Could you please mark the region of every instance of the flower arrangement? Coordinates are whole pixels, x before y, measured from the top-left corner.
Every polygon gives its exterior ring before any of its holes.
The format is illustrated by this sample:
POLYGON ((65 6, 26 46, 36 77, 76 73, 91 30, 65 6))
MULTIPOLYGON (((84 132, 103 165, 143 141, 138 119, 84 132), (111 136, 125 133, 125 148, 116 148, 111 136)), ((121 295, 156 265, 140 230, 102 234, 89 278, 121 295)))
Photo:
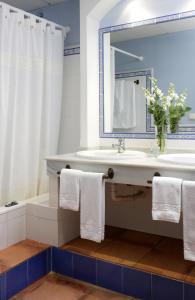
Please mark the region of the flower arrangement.
POLYGON ((165 148, 165 136, 166 134, 168 121, 167 120, 167 100, 163 93, 158 87, 157 83, 158 83, 157 79, 153 78, 151 78, 152 83, 152 87, 151 92, 149 89, 145 89, 145 95, 147 99, 148 105, 148 112, 153 115, 154 120, 154 124, 156 128, 156 132, 157 142, 159 148, 161 152, 164 152, 165 148))
POLYGON ((191 108, 187 106, 185 102, 187 97, 187 94, 185 90, 180 94, 177 94, 175 91, 175 85, 172 83, 169 84, 167 99, 167 102, 169 114, 170 133, 176 133, 180 122, 181 118, 185 116, 185 114, 191 110, 191 108))
POLYGON ((145 94, 148 104, 148 112, 153 115, 154 123, 156 130, 157 143, 160 150, 160 152, 164 152, 165 148, 165 139, 167 131, 167 125, 170 124, 170 133, 176 133, 178 128, 179 123, 181 119, 184 115, 192 109, 187 106, 185 102, 187 97, 186 91, 184 91, 179 94, 176 93, 175 89, 175 85, 172 83, 169 84, 168 93, 166 97, 158 86, 158 82, 156 78, 151 78, 152 86, 151 92, 149 89, 145 89, 145 94))

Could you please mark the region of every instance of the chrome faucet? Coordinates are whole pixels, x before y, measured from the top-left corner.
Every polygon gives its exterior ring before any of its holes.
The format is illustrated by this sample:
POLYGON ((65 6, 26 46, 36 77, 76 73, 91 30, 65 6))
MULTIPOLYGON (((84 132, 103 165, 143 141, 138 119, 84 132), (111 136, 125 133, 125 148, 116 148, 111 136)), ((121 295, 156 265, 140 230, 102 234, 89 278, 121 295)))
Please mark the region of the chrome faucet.
POLYGON ((114 148, 117 147, 118 149, 118 153, 122 153, 126 150, 125 143, 125 138, 120 138, 119 137, 118 142, 117 144, 112 144, 113 149, 114 148))

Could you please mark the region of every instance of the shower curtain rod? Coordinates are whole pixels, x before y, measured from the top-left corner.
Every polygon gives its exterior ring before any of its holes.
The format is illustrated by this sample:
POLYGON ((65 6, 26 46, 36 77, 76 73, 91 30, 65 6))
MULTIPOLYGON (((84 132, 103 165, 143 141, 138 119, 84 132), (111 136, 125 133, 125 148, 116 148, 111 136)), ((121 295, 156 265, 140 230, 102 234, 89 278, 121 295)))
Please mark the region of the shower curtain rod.
POLYGON ((112 49, 118 52, 129 56, 137 59, 141 61, 143 61, 144 57, 143 59, 143 56, 138 56, 129 52, 125 51, 113 46, 111 46, 112 49))
POLYGON ((23 13, 24 17, 25 18, 29 18, 33 17, 35 18, 37 23, 40 23, 45 22, 47 27, 48 26, 54 25, 56 30, 61 30, 66 34, 68 34, 70 32, 71 28, 68 26, 64 26, 66 27, 57 24, 51 21, 49 21, 46 19, 41 18, 35 15, 22 10, 9 5, 7 3, 1 2, 0 3, 0 8, 2 8, 7 7, 11 13, 23 13))

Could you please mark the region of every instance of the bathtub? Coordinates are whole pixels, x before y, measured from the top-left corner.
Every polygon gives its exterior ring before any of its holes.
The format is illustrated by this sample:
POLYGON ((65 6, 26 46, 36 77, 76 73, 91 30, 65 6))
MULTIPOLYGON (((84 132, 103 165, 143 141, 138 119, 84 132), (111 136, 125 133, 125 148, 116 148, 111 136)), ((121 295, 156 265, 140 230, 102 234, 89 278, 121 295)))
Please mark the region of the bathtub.
POLYGON ((49 244, 54 246, 58 246, 58 208, 50 206, 49 201, 49 194, 45 194, 40 196, 27 200, 26 207, 26 238, 38 241, 49 244))
POLYGON ((18 205, 7 208, 5 207, 0 208, 0 250, 4 249, 16 243, 26 239, 29 239, 48 244, 57 247, 62 245, 79 236, 80 228, 79 212, 74 212, 61 209, 58 207, 54 207, 50 205, 49 194, 43 194, 20 202, 18 205))
POLYGON ((10 207, 0 207, 0 250, 4 249, 16 243, 26 239, 33 239, 41 242, 50 244, 57 245, 56 238, 58 236, 57 231, 57 225, 58 220, 57 215, 57 209, 49 207, 49 195, 44 193, 43 195, 31 198, 25 201, 21 201, 18 205, 10 207))

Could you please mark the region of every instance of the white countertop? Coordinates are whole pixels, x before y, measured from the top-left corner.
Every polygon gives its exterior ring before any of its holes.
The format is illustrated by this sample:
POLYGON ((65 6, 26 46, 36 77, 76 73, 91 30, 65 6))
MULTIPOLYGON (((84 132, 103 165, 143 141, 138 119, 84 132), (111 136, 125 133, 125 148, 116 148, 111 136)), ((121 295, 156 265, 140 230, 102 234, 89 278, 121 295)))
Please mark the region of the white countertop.
POLYGON ((71 153, 69 154, 59 155, 48 157, 46 159, 47 161, 52 162, 52 161, 59 162, 72 163, 87 164, 102 165, 106 165, 122 167, 128 167, 145 168, 173 170, 184 171, 195 171, 195 166, 176 164, 172 163, 168 163, 160 161, 156 158, 149 155, 147 157, 141 158, 135 158, 119 160, 111 160, 113 159, 108 160, 92 159, 88 159, 80 157, 75 153, 71 153))

